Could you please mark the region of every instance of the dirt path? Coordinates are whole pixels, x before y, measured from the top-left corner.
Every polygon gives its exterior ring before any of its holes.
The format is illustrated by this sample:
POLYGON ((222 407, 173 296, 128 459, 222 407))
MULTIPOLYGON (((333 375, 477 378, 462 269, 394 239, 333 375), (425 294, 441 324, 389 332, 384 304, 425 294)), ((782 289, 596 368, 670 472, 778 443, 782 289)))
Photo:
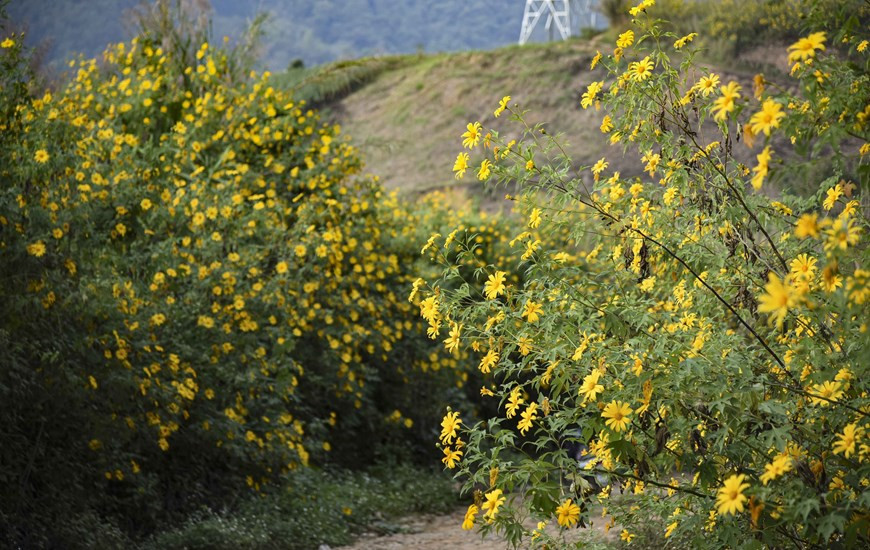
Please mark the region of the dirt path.
MULTIPOLYGON (((384 536, 373 534, 365 534, 351 546, 339 547, 344 550, 397 550, 409 548, 415 550, 503 550, 508 547, 504 539, 495 535, 490 535, 484 539, 475 531, 463 531, 461 527, 465 511, 463 507, 448 515, 434 516, 415 516, 407 519, 401 523, 406 532, 384 536)), ((568 538, 575 540, 581 535, 602 542, 618 540, 618 531, 612 530, 607 533, 604 529, 604 519, 598 518, 589 530, 578 530, 570 532, 568 538)))

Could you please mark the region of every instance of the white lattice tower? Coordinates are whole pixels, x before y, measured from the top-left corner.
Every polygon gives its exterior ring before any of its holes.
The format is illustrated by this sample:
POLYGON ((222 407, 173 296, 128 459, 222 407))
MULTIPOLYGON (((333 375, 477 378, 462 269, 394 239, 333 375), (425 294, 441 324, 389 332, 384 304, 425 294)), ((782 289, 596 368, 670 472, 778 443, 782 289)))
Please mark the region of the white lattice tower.
POLYGON ((526 0, 519 41, 520 45, 525 44, 530 38, 533 32, 542 19, 545 21, 545 29, 552 40, 554 27, 562 40, 569 38, 573 27, 572 18, 577 18, 579 23, 575 28, 597 26, 597 16, 596 9, 598 5, 598 0, 526 0))

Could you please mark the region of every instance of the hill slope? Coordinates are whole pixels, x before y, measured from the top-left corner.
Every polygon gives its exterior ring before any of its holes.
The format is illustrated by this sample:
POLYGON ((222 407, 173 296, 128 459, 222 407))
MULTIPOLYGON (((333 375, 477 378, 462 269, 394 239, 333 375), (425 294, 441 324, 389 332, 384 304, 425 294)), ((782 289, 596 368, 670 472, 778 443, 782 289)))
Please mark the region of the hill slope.
MULTIPOLYGON (((580 108, 580 96, 590 82, 606 78, 603 69, 588 70, 596 49, 605 50, 611 47, 609 38, 602 36, 594 39, 509 47, 483 52, 467 52, 429 56, 408 56, 367 60, 373 69, 369 75, 337 87, 336 98, 330 101, 317 101, 331 119, 340 123, 362 149, 369 171, 379 176, 387 187, 414 192, 457 185, 451 170, 466 124, 476 120, 510 138, 516 137, 520 127, 506 117, 495 118, 492 113, 502 96, 509 95, 527 111, 529 124, 543 122, 551 134, 562 134, 575 165, 589 165, 606 155, 612 170, 619 170, 625 175, 640 175, 639 163, 633 154, 623 158, 622 145, 610 146, 598 129, 604 112, 580 108)), ((776 67, 755 61, 759 52, 749 52, 736 68, 715 68, 724 80, 737 79, 749 90, 753 73, 763 69, 769 78, 780 72, 776 67)), ((741 147, 734 151, 742 159, 750 160, 750 152, 741 147)), ((480 188, 474 177, 466 178, 461 185, 480 188)))

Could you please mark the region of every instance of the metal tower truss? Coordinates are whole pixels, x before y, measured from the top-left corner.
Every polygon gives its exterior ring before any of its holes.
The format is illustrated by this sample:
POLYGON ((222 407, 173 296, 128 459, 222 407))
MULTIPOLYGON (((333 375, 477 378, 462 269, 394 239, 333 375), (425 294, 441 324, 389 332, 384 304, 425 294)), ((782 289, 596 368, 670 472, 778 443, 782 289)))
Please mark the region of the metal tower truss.
POLYGON ((572 29, 584 27, 596 27, 598 22, 596 10, 598 6, 598 0, 526 0, 519 42, 520 46, 528 42, 533 32, 542 19, 545 19, 544 29, 552 40, 554 28, 563 41, 572 34, 572 29))

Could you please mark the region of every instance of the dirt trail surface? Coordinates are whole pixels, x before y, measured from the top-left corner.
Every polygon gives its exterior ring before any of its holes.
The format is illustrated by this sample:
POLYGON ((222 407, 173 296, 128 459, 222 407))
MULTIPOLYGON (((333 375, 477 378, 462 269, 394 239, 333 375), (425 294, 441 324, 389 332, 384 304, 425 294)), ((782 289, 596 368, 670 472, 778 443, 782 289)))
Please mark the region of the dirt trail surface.
MULTIPOLYGON (((398 550, 402 549, 425 550, 505 550, 508 546, 504 538, 491 534, 484 539, 475 531, 466 531, 461 529, 465 509, 461 508, 449 515, 431 516, 416 516, 408 518, 402 522, 405 532, 383 536, 375 534, 363 534, 353 545, 338 547, 342 550, 398 550)), ((589 535, 599 542, 614 541, 618 538, 617 531, 604 532, 604 521, 599 518, 589 530, 576 530, 568 538, 574 539, 581 534, 589 535)))

